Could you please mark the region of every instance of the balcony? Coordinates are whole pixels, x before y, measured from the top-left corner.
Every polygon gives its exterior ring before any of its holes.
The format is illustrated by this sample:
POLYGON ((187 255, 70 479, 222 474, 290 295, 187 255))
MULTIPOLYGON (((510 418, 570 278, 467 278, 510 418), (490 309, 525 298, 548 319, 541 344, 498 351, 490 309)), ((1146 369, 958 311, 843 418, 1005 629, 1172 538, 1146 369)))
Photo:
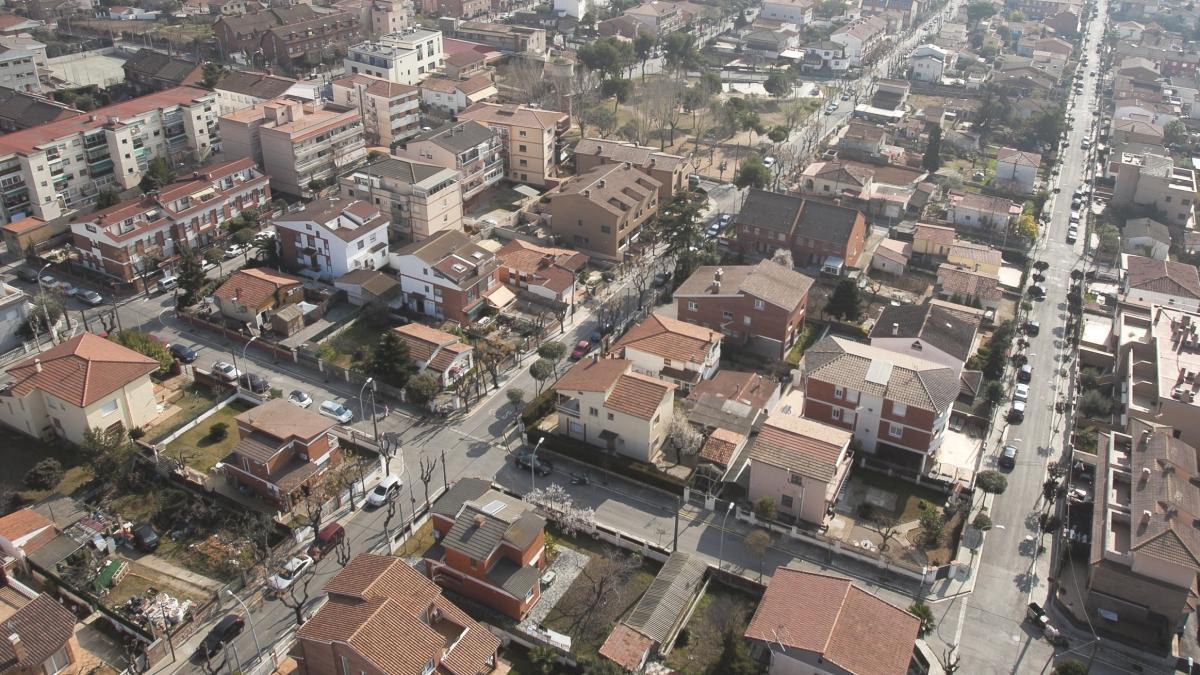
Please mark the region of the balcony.
POLYGON ((558 412, 577 418, 581 416, 579 400, 561 395, 556 399, 556 408, 558 412))

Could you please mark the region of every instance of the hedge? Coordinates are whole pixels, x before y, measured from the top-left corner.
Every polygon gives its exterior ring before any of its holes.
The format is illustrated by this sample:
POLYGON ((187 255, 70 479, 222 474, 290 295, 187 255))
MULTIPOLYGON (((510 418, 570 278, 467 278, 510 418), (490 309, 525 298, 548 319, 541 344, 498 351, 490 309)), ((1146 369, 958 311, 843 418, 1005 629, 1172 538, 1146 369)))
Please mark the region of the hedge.
POLYGON ((555 393, 553 388, 548 388, 528 403, 522 413, 521 418, 523 428, 528 429, 534 428, 540 420, 553 412, 555 404, 555 393))
POLYGON ((681 496, 687 483, 683 480, 662 472, 653 465, 635 460, 621 455, 609 454, 600 449, 577 440, 556 434, 551 434, 535 428, 531 428, 527 431, 530 444, 536 444, 537 440, 544 437, 543 447, 556 453, 628 478, 681 496))

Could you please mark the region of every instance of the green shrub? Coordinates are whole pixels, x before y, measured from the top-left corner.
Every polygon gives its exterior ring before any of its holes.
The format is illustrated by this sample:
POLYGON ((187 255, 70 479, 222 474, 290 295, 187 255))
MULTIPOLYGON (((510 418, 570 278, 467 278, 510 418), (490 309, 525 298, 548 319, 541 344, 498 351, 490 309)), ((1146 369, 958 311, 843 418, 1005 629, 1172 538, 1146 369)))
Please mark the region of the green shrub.
POLYGON ((555 393, 553 389, 548 389, 540 394, 529 402, 522 413, 521 418, 524 429, 530 429, 540 420, 551 413, 554 409, 555 401, 555 393))
POLYGON ((64 470, 60 461, 54 458, 44 458, 27 471, 23 478, 24 484, 31 489, 44 490, 53 489, 63 478, 64 470))
POLYGON ((213 442, 219 442, 228 437, 228 423, 222 422, 218 422, 211 425, 209 428, 208 438, 213 442))
POLYGON ((999 472, 994 470, 986 470, 979 473, 977 477, 977 486, 985 492, 993 494, 1001 494, 1007 489, 1007 478, 999 472))

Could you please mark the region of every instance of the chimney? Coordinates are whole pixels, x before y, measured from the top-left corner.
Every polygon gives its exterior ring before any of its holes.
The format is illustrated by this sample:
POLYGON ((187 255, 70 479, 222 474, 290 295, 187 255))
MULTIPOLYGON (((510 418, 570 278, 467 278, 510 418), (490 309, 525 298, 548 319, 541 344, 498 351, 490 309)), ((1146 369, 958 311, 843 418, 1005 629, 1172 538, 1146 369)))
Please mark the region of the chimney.
POLYGON ((35 371, 40 374, 43 370, 42 363, 40 359, 35 359, 34 366, 35 364, 35 371))
POLYGON ((584 189, 582 193, 585 199, 586 198, 590 198, 591 194, 591 190, 589 189, 584 189))
POLYGON ((481 514, 477 514, 474 519, 474 524, 477 528, 483 526, 487 519, 481 514))
POLYGON ((723 275, 723 268, 719 267, 715 270, 714 279, 719 282, 723 275))
POLYGON ((7 637, 11 647, 11 648, 18 663, 23 663, 27 661, 28 657, 28 652, 19 634, 13 633, 7 637))
POLYGON ((597 184, 599 188, 603 189, 606 185, 606 183, 605 179, 600 179, 597 184))
POLYGON ((892 324, 892 334, 893 336, 897 336, 899 331, 899 324, 895 322, 893 323, 892 324))
POLYGON ((1144 510, 1142 513, 1142 518, 1141 520, 1143 524, 1148 523, 1152 516, 1151 510, 1144 510))

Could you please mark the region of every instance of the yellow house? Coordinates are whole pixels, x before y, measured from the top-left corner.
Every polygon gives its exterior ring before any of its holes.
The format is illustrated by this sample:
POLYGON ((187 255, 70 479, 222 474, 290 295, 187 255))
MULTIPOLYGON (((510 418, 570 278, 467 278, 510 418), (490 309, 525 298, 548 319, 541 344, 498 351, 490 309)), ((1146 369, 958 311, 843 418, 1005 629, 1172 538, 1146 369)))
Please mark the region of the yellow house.
POLYGON ((96 335, 85 333, 13 366, 6 373, 7 384, 0 391, 0 421, 21 432, 39 438, 59 437, 80 444, 87 430, 92 428, 109 429, 119 425, 127 430, 143 426, 156 416, 157 410, 150 374, 160 366, 157 361, 96 335))
POLYGON ((955 232, 954 228, 923 223, 918 223, 914 235, 912 252, 917 255, 938 258, 945 258, 948 254, 951 247, 955 242, 955 232))

